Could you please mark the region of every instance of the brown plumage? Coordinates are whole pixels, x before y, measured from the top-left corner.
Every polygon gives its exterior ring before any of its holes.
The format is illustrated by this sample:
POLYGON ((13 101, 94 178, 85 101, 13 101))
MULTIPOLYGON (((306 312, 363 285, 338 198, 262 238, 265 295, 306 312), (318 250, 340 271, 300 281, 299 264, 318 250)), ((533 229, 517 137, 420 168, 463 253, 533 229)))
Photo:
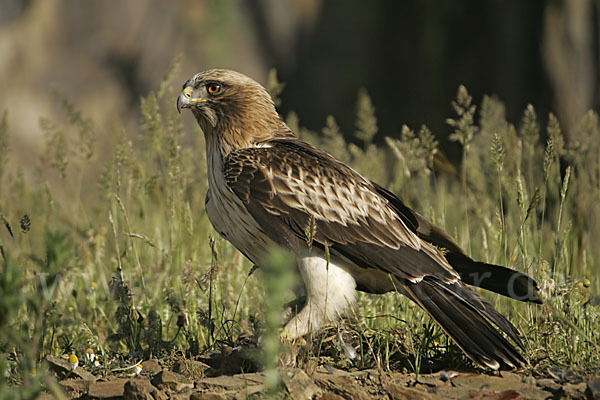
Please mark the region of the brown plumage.
POLYGON ((177 102, 178 109, 190 108, 206 136, 209 183, 206 206, 209 218, 215 229, 254 262, 259 264, 271 246, 277 245, 294 254, 306 288, 306 306, 285 325, 285 330, 290 337, 301 336, 336 318, 354 301, 356 289, 372 293, 382 293, 397 289, 429 313, 477 365, 491 368, 523 366, 526 361, 500 331, 522 348, 519 333, 511 323, 464 284, 471 284, 523 301, 541 302, 536 294, 536 283, 526 275, 503 267, 472 261, 451 237, 405 205, 389 191, 365 178, 327 153, 299 140, 279 117, 266 90, 252 79, 233 71, 211 70, 199 73, 185 83, 177 102), (309 236, 307 226, 315 226, 309 236))

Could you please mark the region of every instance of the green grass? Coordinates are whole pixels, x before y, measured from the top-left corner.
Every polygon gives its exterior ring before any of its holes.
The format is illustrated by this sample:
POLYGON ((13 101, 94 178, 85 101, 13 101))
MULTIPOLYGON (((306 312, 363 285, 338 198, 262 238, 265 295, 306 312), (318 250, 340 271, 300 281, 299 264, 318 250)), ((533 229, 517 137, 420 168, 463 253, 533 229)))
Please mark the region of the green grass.
MULTIPOLYGON (((172 103, 176 94, 169 82, 174 66, 156 90, 141 100, 142 121, 136 131, 126 133, 120 125, 103 131, 83 115, 60 89, 54 89, 65 114, 39 123, 47 144, 43 159, 26 166, 11 166, 10 129, 3 115, 0 129, 0 398, 32 397, 44 387, 51 387, 43 360, 47 354, 59 356, 75 352, 85 365, 85 351, 90 346, 101 357, 102 367, 88 367, 100 375, 150 357, 162 357, 166 362, 198 355, 225 345, 233 346, 242 331, 259 337, 273 308, 268 306, 277 281, 259 269, 249 277, 252 265, 211 229, 203 203, 207 187, 204 136, 198 128, 186 133, 172 103), (112 144, 109 154, 99 154, 98 137, 112 144)), ((481 293, 521 329, 532 368, 528 373, 544 374, 548 367, 571 368, 584 375, 599 372, 600 313, 598 305, 586 304, 599 289, 600 229, 600 130, 597 113, 589 112, 566 139, 554 115, 539 117, 529 105, 517 126, 506 121, 503 103, 492 97, 485 97, 477 108, 465 88, 461 87, 453 104, 457 116, 447 120, 463 150, 459 168, 444 160, 431 132, 424 126, 414 130, 404 126, 401 132, 378 132, 374 108, 365 91, 358 94, 355 139, 347 143, 333 117, 329 117, 321 133, 305 130, 292 113, 285 120, 300 137, 354 166, 358 171, 395 192, 404 201, 447 231, 476 259, 508 266, 532 275, 541 285, 548 305, 533 306, 481 293)), ((361 294, 358 303, 341 323, 314 334, 307 344, 291 350, 294 364, 309 369, 322 362, 348 369, 375 368, 414 372, 469 367, 469 362, 455 345, 415 306, 397 294, 378 296, 361 294), (349 357, 349 347, 356 349, 356 357, 349 357)), ((274 95, 282 89, 270 75, 274 95)))

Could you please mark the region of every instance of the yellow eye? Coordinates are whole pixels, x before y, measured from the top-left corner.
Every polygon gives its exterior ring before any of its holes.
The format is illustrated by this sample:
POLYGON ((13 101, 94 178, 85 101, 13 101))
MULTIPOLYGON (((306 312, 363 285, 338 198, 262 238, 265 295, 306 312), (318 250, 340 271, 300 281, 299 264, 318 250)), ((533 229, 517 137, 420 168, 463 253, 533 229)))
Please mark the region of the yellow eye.
POLYGON ((209 94, 213 95, 218 94, 221 90, 222 89, 221 85, 220 85, 216 83, 208 83, 206 87, 209 94))

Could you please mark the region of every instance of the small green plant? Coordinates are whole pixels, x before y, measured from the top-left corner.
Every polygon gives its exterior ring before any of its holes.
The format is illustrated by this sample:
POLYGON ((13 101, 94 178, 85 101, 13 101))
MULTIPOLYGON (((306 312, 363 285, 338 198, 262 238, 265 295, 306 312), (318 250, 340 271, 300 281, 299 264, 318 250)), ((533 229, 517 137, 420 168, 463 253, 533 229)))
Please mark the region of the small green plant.
POLYGON ((278 249, 274 249, 269 255, 268 258, 261 263, 262 267, 264 287, 268 297, 264 307, 265 328, 262 346, 264 365, 266 371, 265 382, 265 387, 266 391, 270 396, 274 396, 279 391, 281 383, 281 378, 277 369, 279 358, 281 351, 281 344, 279 334, 283 307, 287 300, 286 297, 293 284, 293 279, 292 270, 294 262, 289 255, 278 249))

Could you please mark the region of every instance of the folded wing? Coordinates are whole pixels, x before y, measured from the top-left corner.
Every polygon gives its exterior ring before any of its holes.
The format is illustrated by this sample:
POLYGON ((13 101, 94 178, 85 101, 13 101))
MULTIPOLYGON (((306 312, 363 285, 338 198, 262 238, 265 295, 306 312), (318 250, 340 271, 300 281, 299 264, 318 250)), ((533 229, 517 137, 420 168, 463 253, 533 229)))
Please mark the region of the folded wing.
POLYGON ((328 154, 298 140, 286 139, 271 141, 260 147, 237 150, 229 154, 225 161, 225 178, 228 185, 242 201, 261 228, 274 242, 292 251, 296 251, 308 245, 328 247, 332 255, 349 261, 368 273, 355 276, 359 289, 372 292, 380 292, 397 289, 426 310, 477 364, 492 368, 521 366, 525 362, 521 355, 495 327, 499 328, 522 348, 518 331, 508 320, 463 284, 459 271, 455 270, 442 251, 455 255, 453 260, 468 273, 469 264, 464 260, 470 260, 447 234, 407 207, 388 191, 374 184, 328 154))

